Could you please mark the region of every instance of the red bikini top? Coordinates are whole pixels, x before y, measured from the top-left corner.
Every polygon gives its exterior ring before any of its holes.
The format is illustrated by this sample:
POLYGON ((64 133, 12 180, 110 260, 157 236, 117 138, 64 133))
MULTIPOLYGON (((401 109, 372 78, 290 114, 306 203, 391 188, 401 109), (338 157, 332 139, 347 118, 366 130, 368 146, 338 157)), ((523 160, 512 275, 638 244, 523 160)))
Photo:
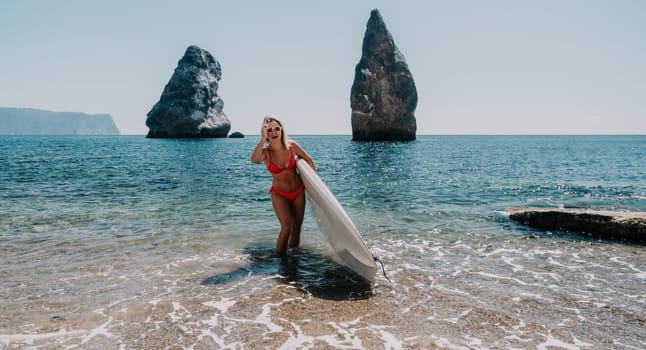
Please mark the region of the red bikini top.
POLYGON ((284 171, 291 170, 293 170, 296 166, 296 159, 290 149, 290 159, 288 165, 284 168, 282 168, 276 164, 271 162, 271 150, 268 150, 269 162, 267 166, 268 171, 271 173, 275 174, 279 174, 284 171))

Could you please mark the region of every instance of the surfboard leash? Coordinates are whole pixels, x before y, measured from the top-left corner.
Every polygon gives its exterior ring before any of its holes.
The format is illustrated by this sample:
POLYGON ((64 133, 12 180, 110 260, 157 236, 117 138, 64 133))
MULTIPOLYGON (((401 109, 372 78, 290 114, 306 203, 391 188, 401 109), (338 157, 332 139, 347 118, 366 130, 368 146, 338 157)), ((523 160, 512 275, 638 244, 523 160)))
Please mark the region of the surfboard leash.
POLYGON ((386 274, 384 265, 382 261, 377 257, 373 255, 373 257, 374 261, 378 262, 381 266, 382 270, 382 272, 384 276, 388 281, 388 282, 392 284, 392 282, 388 277, 386 274))

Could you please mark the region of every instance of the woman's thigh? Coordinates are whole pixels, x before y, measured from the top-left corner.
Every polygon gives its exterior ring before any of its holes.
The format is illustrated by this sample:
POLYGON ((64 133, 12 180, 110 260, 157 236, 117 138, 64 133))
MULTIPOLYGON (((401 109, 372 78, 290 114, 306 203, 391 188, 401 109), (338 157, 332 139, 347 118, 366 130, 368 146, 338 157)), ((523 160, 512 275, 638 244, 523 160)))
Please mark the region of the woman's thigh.
POLYGON ((291 203, 285 198, 275 193, 271 193, 272 199, 272 204, 275 212, 280 223, 282 227, 291 227, 294 221, 294 218, 292 212, 291 203))
POLYGON ((294 220, 294 224, 299 226, 302 224, 304 217, 304 212, 306 204, 305 193, 304 191, 299 194, 299 195, 296 200, 292 203, 292 209, 294 220))

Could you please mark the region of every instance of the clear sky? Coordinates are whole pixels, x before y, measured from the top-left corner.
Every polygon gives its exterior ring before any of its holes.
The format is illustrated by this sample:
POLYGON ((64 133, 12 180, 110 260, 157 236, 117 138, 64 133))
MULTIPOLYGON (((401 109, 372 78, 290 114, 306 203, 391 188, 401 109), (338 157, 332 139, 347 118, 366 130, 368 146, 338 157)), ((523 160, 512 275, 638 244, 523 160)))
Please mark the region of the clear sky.
POLYGON ((50 110, 111 114, 123 134, 146 134, 145 117, 157 100, 188 45, 197 45, 213 54, 222 66, 223 75, 218 92, 234 131, 258 135, 262 118, 271 113, 283 119, 289 134, 350 134, 350 91, 370 10, 378 8, 414 76, 419 98, 416 114, 419 134, 646 134, 646 1, 639 0, 441 1, 344 1, 233 1, 41 0, 0 0, 0 107, 30 107, 50 110))

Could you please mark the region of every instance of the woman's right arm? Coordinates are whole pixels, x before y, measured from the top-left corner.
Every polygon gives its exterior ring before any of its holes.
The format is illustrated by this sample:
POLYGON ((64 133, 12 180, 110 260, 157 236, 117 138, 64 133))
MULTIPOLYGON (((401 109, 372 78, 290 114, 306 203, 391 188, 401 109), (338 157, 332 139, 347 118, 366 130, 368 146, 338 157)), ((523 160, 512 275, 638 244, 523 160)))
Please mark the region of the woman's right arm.
POLYGON ((252 153, 251 158, 251 162, 258 164, 265 160, 265 155, 264 146, 267 140, 266 124, 265 124, 263 120, 263 123, 261 127, 261 137, 258 144, 257 144, 252 153))
POLYGON ((251 162, 258 164, 262 162, 265 158, 265 156, 264 147, 265 141, 262 137, 261 139, 253 151, 251 157, 251 162))

